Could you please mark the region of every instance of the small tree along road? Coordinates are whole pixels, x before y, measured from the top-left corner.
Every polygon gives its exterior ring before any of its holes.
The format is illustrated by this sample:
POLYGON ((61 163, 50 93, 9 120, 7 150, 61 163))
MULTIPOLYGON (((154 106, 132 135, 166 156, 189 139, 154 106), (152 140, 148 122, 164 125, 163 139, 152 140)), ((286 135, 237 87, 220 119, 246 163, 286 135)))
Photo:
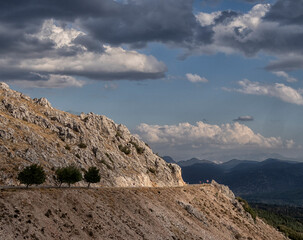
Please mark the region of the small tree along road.
POLYGON ((56 178, 57 180, 60 184, 59 186, 63 185, 61 184, 63 183, 67 183, 70 188, 70 185, 80 181, 82 180, 82 175, 80 171, 76 166, 72 165, 70 165, 70 166, 57 169, 55 173, 56 174, 56 178))
POLYGON ((38 185, 44 183, 46 179, 46 176, 43 167, 40 166, 36 164, 32 164, 32 165, 26 167, 19 173, 17 178, 22 184, 26 184, 26 188, 28 188, 29 185, 36 184, 38 185))
POLYGON ((88 188, 89 188, 91 183, 95 183, 100 182, 101 177, 99 173, 99 169, 98 169, 95 167, 91 167, 88 169, 89 170, 85 172, 84 177, 85 181, 88 183, 88 188))

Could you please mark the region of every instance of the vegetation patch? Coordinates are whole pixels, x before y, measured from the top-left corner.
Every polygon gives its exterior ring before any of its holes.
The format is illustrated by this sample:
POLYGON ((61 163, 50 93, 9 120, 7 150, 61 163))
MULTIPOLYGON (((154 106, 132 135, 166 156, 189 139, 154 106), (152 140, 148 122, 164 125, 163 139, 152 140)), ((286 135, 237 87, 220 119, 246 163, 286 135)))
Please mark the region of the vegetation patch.
POLYGON ((135 147, 138 154, 142 154, 143 153, 145 149, 141 147, 136 143, 132 141, 129 142, 135 147))
POLYGON ((240 202, 246 212, 248 212, 254 220, 255 222, 257 215, 256 211, 252 208, 250 206, 247 201, 239 197, 235 198, 240 202))
POLYGON ((120 145, 118 146, 120 150, 120 151, 126 154, 127 155, 131 153, 131 151, 129 147, 127 146, 120 145))
POLYGON ((106 157, 113 163, 114 162, 111 156, 109 155, 111 154, 105 153, 106 157))
POLYGON ((115 137, 117 138, 119 138, 117 137, 122 138, 122 134, 121 131, 117 130, 119 131, 116 131, 116 133, 115 137))
POLYGON ((103 164, 110 170, 112 170, 112 168, 103 158, 101 161, 102 165, 103 164))
POLYGON ((288 238, 295 240, 303 240, 303 218, 302 220, 303 209, 300 207, 293 207, 289 206, 277 205, 257 204, 252 204, 252 205, 260 218, 262 218, 266 222, 285 234, 288 238))
POLYGON ((87 148, 87 145, 85 143, 82 142, 78 144, 79 149, 80 148, 84 148, 82 149, 87 148))
POLYGON ((71 151, 71 147, 69 145, 65 145, 65 149, 69 151, 70 149, 71 151))
POLYGON ((154 174, 156 174, 156 169, 152 168, 148 168, 148 171, 154 174))

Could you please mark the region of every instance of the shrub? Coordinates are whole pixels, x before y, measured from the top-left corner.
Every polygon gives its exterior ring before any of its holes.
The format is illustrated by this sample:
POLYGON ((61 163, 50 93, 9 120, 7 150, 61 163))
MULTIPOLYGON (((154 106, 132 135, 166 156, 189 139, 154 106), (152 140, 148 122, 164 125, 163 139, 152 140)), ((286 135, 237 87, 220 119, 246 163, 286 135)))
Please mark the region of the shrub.
POLYGON ((101 177, 99 173, 99 169, 98 169, 95 167, 91 167, 87 170, 89 171, 85 171, 84 178, 85 180, 88 184, 88 188, 89 188, 91 183, 95 183, 100 182, 101 177))
POLYGON ((129 147, 128 146, 124 146, 120 145, 118 146, 120 150, 120 151, 124 152, 126 155, 130 154, 131 151, 129 147))
POLYGON ((81 148, 86 148, 88 146, 84 143, 82 142, 78 144, 78 147, 81 148))
POLYGON ((112 170, 112 168, 103 158, 101 161, 102 165, 103 163, 108 169, 112 170))
POLYGON ((67 150, 71 150, 71 147, 69 145, 65 145, 65 149, 67 150))
POLYGON ((118 130, 116 133, 115 137, 117 138, 119 138, 117 137, 122 138, 122 133, 118 130))
POLYGON ((246 212, 248 212, 254 220, 255 222, 257 215, 257 214, 255 210, 251 208, 247 201, 239 197, 235 198, 240 202, 246 212))
POLYGON ((153 168, 148 168, 148 171, 154 174, 156 173, 156 170, 153 168))
POLYGON ((105 153, 105 154, 109 160, 113 163, 113 159, 111 157, 108 153, 105 153))
POLYGON ((136 143, 131 141, 130 143, 135 147, 138 154, 142 154, 143 153, 145 149, 141 147, 136 143))
POLYGON ((59 186, 63 185, 61 184, 63 183, 67 183, 70 188, 70 185, 80 181, 82 180, 82 175, 80 171, 76 166, 72 165, 70 165, 70 166, 57 169, 55 173, 56 175, 56 179, 60 184, 59 186))
POLYGON ((40 166, 36 164, 32 164, 32 165, 26 167, 19 173, 17 178, 21 183, 26 184, 27 189, 29 185, 36 184, 38 185, 44 183, 46 179, 46 176, 43 167, 40 166))

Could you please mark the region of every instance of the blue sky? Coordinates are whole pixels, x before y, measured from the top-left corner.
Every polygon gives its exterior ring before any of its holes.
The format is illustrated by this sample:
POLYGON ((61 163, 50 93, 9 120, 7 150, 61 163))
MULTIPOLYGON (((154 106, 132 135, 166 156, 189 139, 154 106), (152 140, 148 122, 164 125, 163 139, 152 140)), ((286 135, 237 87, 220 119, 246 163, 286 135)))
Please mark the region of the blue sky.
POLYGON ((303 133, 303 88, 302 84, 303 52, 303 2, 298 0, 255 1, 251 0, 205 1, 169 0, 91 1, 85 7, 83 1, 45 1, 36 6, 35 1, 29 6, 14 0, 1 7, 0 29, 2 48, 0 52, 0 80, 8 83, 12 88, 34 97, 47 97, 55 108, 76 113, 91 112, 107 116, 116 122, 124 124, 161 155, 170 155, 178 161, 195 157, 217 161, 226 161, 233 158, 261 160, 271 156, 277 156, 302 160, 303 133), (72 4, 72 9, 67 8, 68 4, 72 4))

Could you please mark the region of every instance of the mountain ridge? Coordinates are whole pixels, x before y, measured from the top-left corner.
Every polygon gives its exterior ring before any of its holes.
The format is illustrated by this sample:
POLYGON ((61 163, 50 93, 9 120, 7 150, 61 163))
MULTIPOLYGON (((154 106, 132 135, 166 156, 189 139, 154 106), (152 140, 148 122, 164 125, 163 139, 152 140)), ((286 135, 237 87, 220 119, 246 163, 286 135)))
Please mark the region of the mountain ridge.
POLYGON ((206 162, 193 164, 188 166, 182 166, 182 175, 185 182, 192 184, 197 184, 203 182, 209 181, 213 179, 222 184, 228 185, 235 194, 253 202, 257 202, 283 204, 288 204, 301 206, 303 203, 303 163, 285 160, 282 160, 269 158, 261 162, 255 161, 238 160, 234 159, 224 163, 218 164, 210 164, 206 162))
POLYGON ((169 164, 155 154, 144 142, 132 135, 124 125, 115 123, 105 116, 92 113, 76 115, 54 109, 46 98, 33 99, 23 94, 10 89, 8 85, 0 82, 0 151, 1 155, 0 184, 9 185, 17 185, 16 175, 23 167, 35 163, 40 164, 44 167, 48 177, 47 184, 55 184, 53 176, 56 169, 73 163, 81 169, 86 169, 91 166, 97 166, 101 171, 101 182, 95 185, 116 186, 184 186, 179 165, 169 164))

